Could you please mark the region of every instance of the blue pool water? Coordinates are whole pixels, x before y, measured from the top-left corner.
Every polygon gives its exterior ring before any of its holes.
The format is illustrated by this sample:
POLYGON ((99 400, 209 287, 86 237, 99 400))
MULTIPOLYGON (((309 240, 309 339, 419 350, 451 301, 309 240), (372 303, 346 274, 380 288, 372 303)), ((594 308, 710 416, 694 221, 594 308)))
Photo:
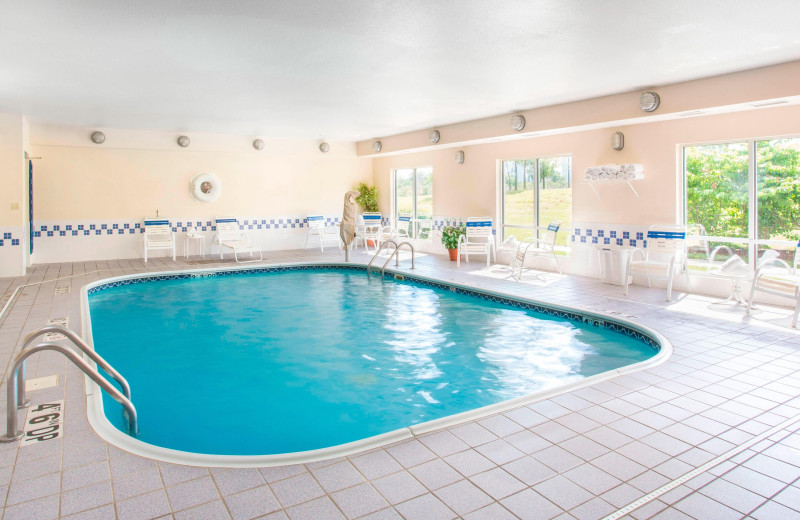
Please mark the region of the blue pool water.
MULTIPOLYGON (((647 359, 658 353, 651 345, 617 332, 416 283, 367 277, 364 271, 330 268, 148 282, 108 288, 89 295, 94 348, 129 380, 139 416, 140 440, 163 447, 199 453, 227 455, 263 455, 309 450, 337 445, 499 402, 647 359)), ((120 405, 104 396, 105 415, 118 429, 125 431, 120 405)))

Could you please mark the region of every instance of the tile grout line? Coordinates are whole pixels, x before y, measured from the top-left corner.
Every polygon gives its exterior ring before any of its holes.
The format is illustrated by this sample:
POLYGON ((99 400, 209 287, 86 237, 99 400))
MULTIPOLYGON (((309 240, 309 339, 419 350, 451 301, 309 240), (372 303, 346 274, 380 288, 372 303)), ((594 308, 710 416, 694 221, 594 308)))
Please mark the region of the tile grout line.
POLYGON ((779 424, 757 436, 713 459, 644 496, 630 503, 613 513, 602 518, 602 520, 616 520, 641 507, 651 502, 670 491, 701 474, 743 452, 752 446, 791 426, 800 421, 800 415, 797 415, 779 424))

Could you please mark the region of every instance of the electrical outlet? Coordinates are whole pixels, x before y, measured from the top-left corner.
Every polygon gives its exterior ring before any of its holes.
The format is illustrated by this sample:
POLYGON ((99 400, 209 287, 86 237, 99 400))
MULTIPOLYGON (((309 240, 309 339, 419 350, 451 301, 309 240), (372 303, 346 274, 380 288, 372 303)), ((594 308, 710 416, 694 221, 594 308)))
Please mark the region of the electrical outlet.
POLYGON ((19 202, 12 202, 10 205, 10 209, 13 210, 19 210, 20 208, 19 202))

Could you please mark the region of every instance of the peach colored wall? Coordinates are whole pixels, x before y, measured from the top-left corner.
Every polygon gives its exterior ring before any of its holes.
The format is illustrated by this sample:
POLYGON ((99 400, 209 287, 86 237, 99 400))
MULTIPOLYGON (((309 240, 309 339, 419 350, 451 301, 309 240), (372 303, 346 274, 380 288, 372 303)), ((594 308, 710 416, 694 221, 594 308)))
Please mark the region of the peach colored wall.
POLYGON ((0 114, 0 226, 8 225, 19 226, 23 225, 26 206, 25 201, 27 191, 22 176, 25 166, 24 154, 27 124, 22 116, 9 114, 0 114), (19 203, 19 210, 11 210, 11 203, 19 203))
POLYGON ((60 129, 34 127, 32 132, 33 154, 43 156, 35 165, 35 220, 47 220, 137 218, 154 215, 157 209, 161 216, 202 217, 226 214, 255 216, 278 215, 298 215, 313 211, 334 214, 341 212, 343 194, 358 182, 371 180, 371 159, 357 157, 353 143, 331 143, 331 152, 322 154, 316 141, 266 141, 265 150, 257 151, 252 148, 252 138, 239 136, 191 135, 192 143, 188 149, 179 148, 172 133, 107 130, 107 141, 102 145, 93 145, 89 140, 90 131, 83 129, 60 129), (189 179, 199 172, 214 172, 222 181, 222 196, 213 203, 199 203, 190 196, 189 179))
POLYGON ((464 147, 465 163, 459 166, 454 159, 455 148, 373 158, 373 179, 378 188, 380 209, 387 214, 390 210, 391 170, 396 168, 432 165, 434 169, 434 214, 438 216, 458 217, 489 215, 496 217, 497 164, 499 160, 571 153, 573 161, 573 221, 644 225, 679 221, 682 211, 680 193, 679 145, 684 144, 787 135, 800 135, 800 106, 788 106, 709 116, 634 125, 513 141, 484 144, 464 147), (583 179, 583 171, 587 166, 611 163, 643 163, 647 178, 633 183, 641 198, 637 200, 627 186, 616 184, 596 185, 601 198, 597 198, 583 179), (625 148, 621 151, 611 150, 610 137, 615 130, 625 133, 625 148))
MULTIPOLYGON (((679 113, 716 107, 727 107, 765 100, 800 96, 800 61, 786 63, 729 74, 645 89, 624 93, 516 112, 525 116, 527 123, 522 133, 562 129, 575 129, 587 125, 600 125, 614 120, 621 125, 649 121, 655 121, 679 113), (653 113, 641 112, 638 103, 639 94, 646 90, 653 90, 659 93, 661 100, 659 108, 653 113)), ((441 133, 440 145, 519 134, 510 128, 510 114, 436 127, 441 133)), ((427 138, 427 128, 419 131, 385 137, 375 137, 383 142, 382 153, 423 148, 431 145, 427 138)), ((363 155, 373 155, 371 140, 358 142, 358 154, 363 155)))

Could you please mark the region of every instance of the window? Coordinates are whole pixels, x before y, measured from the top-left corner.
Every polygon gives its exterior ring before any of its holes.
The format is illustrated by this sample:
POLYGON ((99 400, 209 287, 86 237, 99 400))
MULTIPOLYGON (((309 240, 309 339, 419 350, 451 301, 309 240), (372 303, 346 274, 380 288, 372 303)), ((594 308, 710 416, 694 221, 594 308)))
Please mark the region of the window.
POLYGON ((432 220, 433 214, 433 190, 432 183, 433 167, 427 167, 397 169, 394 173, 394 213, 393 217, 396 225, 403 226, 398 219, 401 215, 410 215, 412 220, 407 230, 410 237, 415 238, 429 238, 429 236, 419 236, 420 227, 426 231, 422 235, 429 235, 430 223, 426 226, 421 226, 420 221, 432 220))
POLYGON ((521 160, 505 160, 501 162, 501 180, 503 192, 503 241, 512 234, 519 240, 536 235, 536 227, 546 226, 553 220, 561 220, 561 225, 556 242, 562 252, 566 250, 572 213, 572 172, 570 156, 555 156, 521 160))
POLYGON ((765 249, 775 249, 785 261, 792 261, 797 241, 800 236, 800 138, 758 140, 683 147, 685 184, 686 222, 693 237, 689 242, 690 270, 700 270, 715 266, 735 254, 752 265, 765 249))

